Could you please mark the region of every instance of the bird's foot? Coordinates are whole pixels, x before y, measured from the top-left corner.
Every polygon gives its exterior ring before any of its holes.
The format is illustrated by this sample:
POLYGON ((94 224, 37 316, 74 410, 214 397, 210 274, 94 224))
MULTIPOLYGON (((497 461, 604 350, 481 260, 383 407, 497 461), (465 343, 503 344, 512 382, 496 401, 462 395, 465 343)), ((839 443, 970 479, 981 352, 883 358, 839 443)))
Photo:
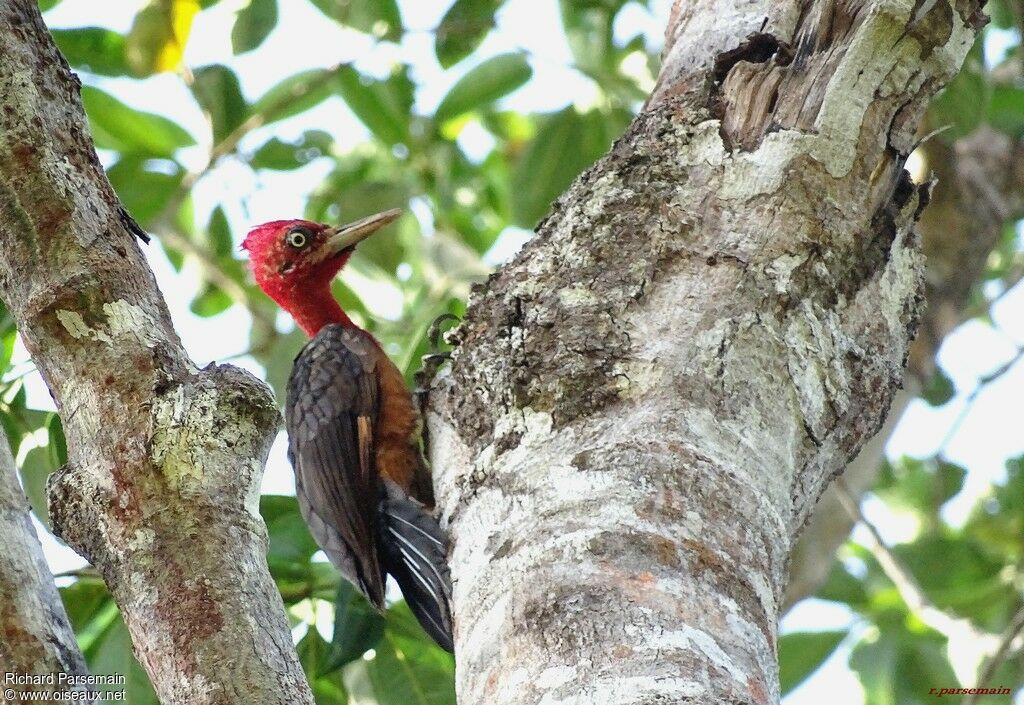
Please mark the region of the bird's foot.
POLYGON ((422 367, 415 375, 415 399, 422 415, 431 384, 443 364, 451 359, 452 352, 440 350, 444 331, 444 324, 450 322, 458 322, 462 319, 450 313, 445 313, 434 320, 428 328, 427 337, 430 344, 430 352, 421 358, 422 367))
POLYGON ((443 327, 445 323, 452 322, 458 323, 462 320, 457 316, 450 313, 444 313, 436 318, 431 324, 428 329, 427 337, 431 345, 431 354, 426 357, 440 353, 441 342, 443 342, 443 334, 446 332, 443 327))

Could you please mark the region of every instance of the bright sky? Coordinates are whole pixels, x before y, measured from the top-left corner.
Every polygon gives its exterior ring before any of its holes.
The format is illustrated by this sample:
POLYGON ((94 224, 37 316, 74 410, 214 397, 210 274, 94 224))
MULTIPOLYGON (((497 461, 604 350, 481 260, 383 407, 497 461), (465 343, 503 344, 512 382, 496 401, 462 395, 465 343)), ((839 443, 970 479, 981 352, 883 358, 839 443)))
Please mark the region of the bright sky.
MULTIPOLYGON (((341 29, 304 1, 283 1, 279 26, 259 50, 240 57, 232 56, 229 37, 234 15, 246 0, 224 0, 197 17, 185 58, 191 67, 220 62, 236 70, 247 98, 254 99, 280 80, 304 69, 354 60, 361 70, 382 76, 395 61, 406 61, 415 68, 418 110, 429 113, 471 62, 444 72, 433 57, 433 31, 450 2, 410 0, 400 2, 408 33, 400 46, 377 44, 363 34, 341 29)), ((929 456, 956 418, 978 379, 999 367, 1024 343, 1024 288, 1019 287, 996 306, 993 315, 997 330, 980 324, 967 324, 947 339, 939 358, 961 393, 941 410, 916 401, 904 416, 887 449, 889 456, 929 456)), ((506 100, 509 106, 523 110, 554 110, 573 102, 584 106, 594 100, 594 85, 569 67, 570 60, 555 0, 508 0, 498 18, 499 24, 480 51, 483 56, 525 49, 535 70, 533 81, 506 100)), ((948 446, 948 457, 970 469, 965 490, 947 506, 946 516, 958 522, 992 482, 1003 479, 1005 459, 1024 453, 1019 411, 1024 366, 1018 365, 979 395, 972 411, 948 446)), ((193 194, 200 223, 217 204, 224 205, 238 240, 253 223, 302 215, 306 196, 331 168, 325 159, 293 172, 267 172, 254 177, 246 167, 227 161, 199 183, 193 194)), ((197 289, 197 271, 174 272, 156 245, 145 249, 170 308, 174 323, 193 358, 200 365, 232 356, 247 348, 248 316, 236 307, 212 319, 197 318, 189 312, 189 294, 197 289)), ((206 122, 178 77, 164 74, 143 81, 84 77, 134 107, 167 115, 187 128, 201 143, 180 155, 188 169, 202 168, 208 148, 206 122)), ((787 705, 854 705, 863 702, 863 690, 846 665, 849 650, 842 646, 822 669, 786 699, 787 705)), ((128 0, 98 4, 93 0, 64 0, 45 17, 51 27, 77 27, 97 24, 126 32, 143 0, 128 0)), ((307 113, 273 125, 273 133, 284 138, 297 137, 305 128, 330 126, 345 148, 363 141, 367 133, 337 97, 307 113)), ((856 622, 847 610, 825 602, 809 601, 792 611, 783 622, 783 630, 810 630, 846 627, 856 622)), ((651 13, 634 4, 624 10, 615 29, 627 37, 642 29, 658 44, 672 0, 653 0, 651 13)), ((293 494, 293 481, 280 436, 272 451, 263 485, 264 492, 293 494)), ((879 502, 868 502, 864 509, 890 542, 908 539, 913 527, 879 502)), ((84 562, 67 548, 44 536, 44 548, 55 573, 79 566, 84 562)), ((512 230, 490 258, 497 262, 512 255, 527 234, 512 230)), ((52 401, 37 376, 28 385, 30 405, 52 409, 52 401)), ((461 140, 470 154, 486 151, 488 136, 470 130, 461 140)), ((360 281, 348 283, 386 315, 389 305, 385 292, 360 290, 360 281)), ((259 146, 271 133, 265 128, 245 138, 242 150, 259 146)), ((262 376, 264 370, 250 358, 232 361, 262 376)), ((28 359, 23 348, 18 348, 15 362, 28 359)))

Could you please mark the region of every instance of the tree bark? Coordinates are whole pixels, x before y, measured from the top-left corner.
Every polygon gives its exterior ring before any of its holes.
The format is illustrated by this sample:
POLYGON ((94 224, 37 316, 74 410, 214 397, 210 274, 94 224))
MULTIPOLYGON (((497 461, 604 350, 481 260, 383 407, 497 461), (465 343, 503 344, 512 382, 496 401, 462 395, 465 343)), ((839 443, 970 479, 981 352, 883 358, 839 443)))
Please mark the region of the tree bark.
MULTIPOLYGON (((898 395, 883 430, 869 442, 843 472, 844 484, 856 498, 871 488, 879 472, 886 442, 904 410, 935 372, 935 357, 944 338, 966 319, 981 313, 972 307, 971 294, 986 268, 986 260, 1001 239, 1005 222, 1020 213, 1024 199, 1024 143, 984 126, 950 146, 935 138, 921 147, 925 164, 938 181, 928 208, 923 212, 919 227, 926 264, 926 298, 928 305, 922 317, 920 331, 911 346, 903 393, 898 395)), ((837 549, 848 538, 854 522, 834 492, 829 488, 816 507, 813 516, 794 547, 784 608, 815 592, 828 576, 837 549)))
POLYGON ((439 501, 453 537, 458 692, 462 703, 777 703, 776 627, 793 540, 829 481, 880 427, 902 377, 923 294, 922 260, 913 226, 928 201, 930 185, 916 186, 902 168, 927 101, 957 70, 983 20, 976 3, 838 3, 675 3, 662 73, 650 103, 608 155, 575 182, 519 256, 476 292, 458 332, 451 371, 437 382, 428 416, 439 501))
MULTIPOLYGON (((54 683, 14 685, 14 692, 41 692, 64 693, 89 690, 77 678, 87 675, 86 665, 77 643, 30 517, 29 505, 19 483, 14 459, 4 432, 0 429, 0 534, 4 539, 3 549, 0 553, 0 661, 6 673, 54 677, 54 683), (64 674, 74 678, 57 681, 57 674, 64 674)), ((1 682, 5 692, 12 686, 1 682)), ((6 694, 0 702, 7 702, 6 694)))
POLYGON ((22 337, 59 407, 69 447, 69 463, 49 481, 50 515, 56 532, 97 567, 119 606, 132 636, 135 652, 164 704, 313 703, 296 657, 282 603, 265 563, 266 530, 258 512, 258 489, 263 464, 279 418, 266 386, 230 365, 195 369, 182 348, 133 233, 139 230, 120 205, 103 172, 90 141, 74 75, 52 43, 33 0, 11 0, 0 5, 0 30, 6 41, 0 67, 0 292, 16 320, 22 337))

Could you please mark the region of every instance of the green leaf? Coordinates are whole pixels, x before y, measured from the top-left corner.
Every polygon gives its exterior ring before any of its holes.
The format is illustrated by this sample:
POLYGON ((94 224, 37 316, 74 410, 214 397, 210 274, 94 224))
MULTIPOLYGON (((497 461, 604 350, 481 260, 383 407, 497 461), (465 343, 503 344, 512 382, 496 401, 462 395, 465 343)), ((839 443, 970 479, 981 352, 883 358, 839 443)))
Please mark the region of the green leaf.
POLYGON ((972 538, 926 535, 910 543, 895 545, 892 550, 917 579, 924 591, 940 609, 952 609, 963 615, 981 621, 1001 618, 1005 602, 1012 589, 1000 579, 1001 563, 990 556, 978 542, 972 538))
POLYGON ((91 86, 82 86, 81 93, 96 146, 100 148, 116 150, 122 153, 156 157, 169 157, 179 148, 190 146, 196 143, 190 134, 171 120, 156 114, 135 110, 104 91, 91 86))
POLYGON ((46 493, 46 485, 47 479, 54 468, 51 464, 47 447, 36 447, 27 453, 19 468, 24 490, 33 511, 42 523, 49 528, 49 522, 46 493))
POLYGON ((992 0, 986 5, 994 26, 1003 29, 1011 28, 1015 22, 1013 9, 1011 5, 1011 0, 992 0))
POLYGON ((134 657, 130 635, 119 615, 115 615, 116 619, 86 656, 91 673, 99 675, 119 676, 125 679, 125 684, 114 689, 123 689, 125 693, 125 702, 135 705, 160 705, 145 672, 134 657))
POLYGON ((131 215, 144 227, 152 226, 167 206, 171 198, 175 194, 184 175, 184 170, 175 163, 171 162, 169 172, 158 170, 150 161, 128 155, 115 163, 107 172, 107 176, 122 202, 131 215))
POLYGON ((207 232, 213 254, 218 258, 231 256, 233 251, 233 243, 231 233, 230 225, 222 206, 217 206, 211 214, 210 220, 207 227, 207 232))
POLYGON ((448 68, 470 55, 482 42, 488 33, 495 25, 495 14, 504 0, 456 0, 443 17, 436 33, 435 46, 435 53, 442 67, 448 68))
POLYGON ((92 649, 96 639, 104 634, 117 619, 118 610, 100 578, 82 578, 59 590, 67 614, 82 651, 86 654, 92 649))
POLYGON ((832 654, 848 633, 844 629, 839 631, 799 632, 784 634, 779 639, 780 686, 783 694, 787 694, 819 668, 832 654))
POLYGON ((521 227, 532 229, 548 211, 552 202, 565 191, 574 179, 605 152, 625 122, 621 113, 606 114, 596 111, 581 115, 571 106, 561 111, 547 116, 541 121, 535 138, 514 165, 511 180, 514 222, 521 227))
POLYGON ((845 603, 855 608, 865 605, 869 600, 861 581, 852 575, 840 561, 836 560, 833 565, 825 582, 815 595, 818 599, 845 603))
POLYGON ((1012 137, 1017 138, 1024 136, 1024 89, 1008 85, 998 85, 993 88, 988 113, 988 122, 996 129, 1012 137))
POLYGON ((950 462, 940 461, 936 470, 934 484, 935 490, 933 496, 936 502, 941 505, 959 493, 963 488, 968 471, 963 467, 950 462))
POLYGON ((316 705, 348 705, 349 697, 342 680, 341 674, 337 672, 325 673, 325 664, 330 652, 330 646, 319 634, 315 627, 310 625, 306 634, 297 646, 298 655, 311 687, 316 705))
MULTIPOLYGON (((1017 221, 1013 219, 1008 219, 1003 224, 1000 238, 986 260, 986 269, 984 275, 985 280, 1004 280, 1013 268, 1016 261, 1021 239, 1017 229, 1017 221)), ((985 383, 984 377, 980 382, 985 383)))
POLYGON ((297 650, 301 664, 309 679, 314 679, 320 671, 329 649, 329 644, 320 636, 318 631, 313 625, 309 625, 309 629, 297 646, 297 650))
POLYGON ((271 386, 280 404, 285 399, 285 390, 294 359, 308 340, 303 332, 298 329, 294 329, 287 334, 276 336, 268 352, 260 355, 260 361, 266 369, 266 380, 271 386))
POLYGON ((980 125, 982 121, 989 113, 989 105, 991 90, 981 58, 980 40, 968 55, 959 74, 932 101, 929 108, 929 125, 934 129, 949 126, 953 128, 941 134, 944 140, 953 141, 970 133, 980 125))
POLYGON ((235 303, 228 294, 214 284, 206 283, 199 294, 190 302, 190 310, 196 315, 202 317, 213 317, 229 309, 235 303))
POLYGON ((397 41, 402 35, 402 24, 400 12, 396 0, 311 0, 314 5, 327 16, 351 28, 391 41, 397 41))
POLYGON ((248 113, 248 105, 241 92, 238 78, 232 70, 222 65, 211 65, 197 69, 194 73, 195 78, 192 90, 198 102, 207 114, 212 124, 214 143, 219 144, 244 122, 248 113))
POLYGON ((62 0, 38 0, 38 4, 41 12, 47 12, 58 4, 62 0))
POLYGON ((266 124, 287 118, 309 110, 322 102, 332 94, 334 71, 322 69, 311 69, 294 75, 283 80, 271 88, 252 105, 251 113, 260 115, 266 124))
POLYGON ((927 461, 909 457, 903 457, 891 462, 885 460, 882 464, 880 476, 874 491, 883 500, 897 508, 914 512, 923 515, 935 516, 941 506, 959 492, 962 488, 966 473, 966 469, 947 462, 927 461))
POLYGON ((14 380, 3 391, 3 400, 5 407, 1 404, 0 421, 4 427, 13 455, 17 458, 19 446, 27 436, 46 426, 51 412, 32 409, 26 407, 26 393, 23 380, 14 380))
POLYGON ((921 394, 922 397, 929 405, 937 407, 945 404, 954 396, 956 391, 951 379, 946 375, 942 369, 937 367, 921 394))
POLYGON ((282 495, 272 495, 268 494, 260 496, 260 514, 264 521, 268 527, 273 523, 281 520, 289 520, 299 512, 297 500, 294 496, 282 495))
POLYGON ((255 49, 262 43, 275 27, 278 21, 278 11, 277 0, 251 0, 249 4, 238 13, 231 35, 233 53, 240 54, 255 49))
POLYGON ((617 57, 613 29, 616 15, 630 0, 559 0, 566 37, 576 65, 589 74, 607 78, 613 75, 617 57))
POLYGON ((300 139, 294 142, 288 142, 275 137, 270 139, 259 148, 250 161, 250 165, 255 169, 290 170, 299 168, 313 160, 329 154, 334 139, 327 133, 319 130, 309 130, 304 133, 300 139))
POLYGON ((341 96, 352 111, 374 135, 389 145, 408 141, 409 124, 413 93, 413 88, 405 70, 399 71, 383 82, 365 77, 350 65, 344 65, 338 71, 336 86, 341 96))
POLYGON ((17 339, 17 332, 12 320, 7 313, 5 306, 3 309, 3 315, 0 319, 0 355, 0 378, 9 370, 15 344, 17 339))
POLYGON ((374 702, 378 705, 455 705, 454 658, 432 642, 419 626, 404 601, 388 610, 384 636, 376 646, 373 658, 355 661, 345 669, 345 683, 356 702, 374 702))
POLYGON ((475 67, 459 80, 442 100, 435 113, 436 120, 440 122, 451 119, 471 110, 483 107, 502 97, 511 93, 529 80, 532 74, 532 70, 523 54, 513 53, 492 57, 475 67))
MULTIPOLYGON (((906 639, 898 657, 894 688, 901 705, 910 705, 917 703, 928 705, 935 702, 935 696, 929 694, 930 689, 938 684, 950 684, 945 687, 958 687, 957 678, 945 654, 945 639, 935 638, 920 638, 915 634, 906 639)), ((1004 704, 985 698, 990 705, 1002 705, 1004 704)), ((1009 705, 1011 701, 1007 698, 1004 703, 1009 705)))
POLYGON ((851 654, 850 665, 856 672, 865 690, 865 701, 874 705, 925 705, 936 701, 935 695, 929 693, 931 688, 948 687, 959 687, 956 677, 943 653, 946 640, 929 633, 909 633, 901 622, 881 626, 878 636, 860 641, 851 654))
POLYGON ((143 77, 153 73, 176 70, 181 64, 194 17, 201 10, 198 0, 152 0, 149 4, 137 13, 126 40, 126 57, 135 74, 143 77))
POLYGON ((102 27, 85 27, 72 29, 52 29, 51 33, 58 47, 71 65, 79 69, 106 76, 123 76, 131 73, 126 57, 126 45, 125 38, 116 32, 102 27))
POLYGON ((47 424, 48 440, 49 461, 52 468, 58 469, 67 463, 68 453, 67 448, 67 444, 60 417, 58 413, 52 413, 47 424))
POLYGON ((18 428, 11 415, 3 411, 0 411, 0 423, 3 426, 4 434, 7 438, 9 447, 13 456, 17 457, 18 450, 22 439, 22 434, 18 428))
POLYGON ((1000 504, 1015 511, 1024 512, 1024 455, 1006 460, 1007 479, 1005 483, 996 486, 995 492, 1000 504))
POLYGON ((873 640, 863 640, 854 647, 849 662, 851 669, 855 671, 865 691, 865 701, 874 705, 898 705, 893 690, 893 682, 897 668, 898 648, 895 640, 883 634, 881 638, 873 640))
POLYGON ((481 116, 481 122, 486 129, 501 140, 515 144, 524 143, 535 136, 535 124, 530 117, 514 111, 488 111, 483 112, 481 116))
POLYGON ((298 565, 305 566, 318 548, 309 533, 299 511, 297 499, 289 496, 265 495, 260 497, 260 510, 268 529, 270 543, 268 553, 268 562, 273 563, 298 565))
POLYGON ((347 581, 340 581, 335 602, 335 617, 334 630, 330 653, 326 659, 321 673, 326 673, 337 669, 361 657, 370 649, 375 647, 383 636, 385 622, 385 618, 372 607, 364 596, 360 593, 347 581))

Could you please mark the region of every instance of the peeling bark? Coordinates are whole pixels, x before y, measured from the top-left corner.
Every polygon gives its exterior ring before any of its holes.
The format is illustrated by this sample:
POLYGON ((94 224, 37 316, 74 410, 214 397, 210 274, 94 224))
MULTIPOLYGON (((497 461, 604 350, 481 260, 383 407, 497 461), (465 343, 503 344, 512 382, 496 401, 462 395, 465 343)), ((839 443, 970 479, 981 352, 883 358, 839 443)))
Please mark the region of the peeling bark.
POLYGON ((50 479, 50 514, 56 532, 97 567, 122 611, 138 656, 163 703, 312 703, 312 699, 296 657, 280 597, 265 563, 266 531, 258 512, 258 489, 263 464, 279 419, 268 388, 244 372, 226 365, 197 370, 186 356, 136 241, 139 229, 121 207, 100 166, 88 135, 76 78, 50 40, 33 0, 12 0, 0 6, 0 31, 6 39, 0 65, 0 295, 14 316, 26 346, 58 404, 69 446, 69 464, 50 479))
MULTIPOLYGON (((3 549, 0 553, 0 663, 6 672, 42 676, 63 673, 73 676, 87 676, 86 665, 77 643, 30 517, 29 505, 19 483, 15 465, 5 434, 0 429, 0 534, 4 539, 3 549)), ((17 687, 21 691, 64 693, 87 690, 86 686, 70 685, 66 682, 17 687)))
POLYGON ((853 5, 835 2, 727 4, 697 0, 673 7, 663 72, 649 104, 607 156, 577 180, 518 257, 477 291, 458 331, 452 368, 435 386, 428 417, 439 502, 453 537, 458 688, 462 703, 777 703, 776 628, 792 542, 828 483, 880 427, 900 381, 923 299, 922 261, 914 225, 928 201, 930 185, 913 185, 903 168, 918 121, 931 95, 957 71, 982 20, 974 4, 890 2, 853 5))
MULTIPOLYGON (((870 489, 877 477, 886 441, 904 410, 935 371, 935 356, 944 338, 966 319, 979 313, 971 307, 971 294, 985 270, 986 260, 1001 238, 1005 222, 1020 213, 1024 202, 1024 143, 984 126, 952 146, 934 139, 921 147, 926 164, 938 181, 928 208, 923 212, 919 227, 927 266, 925 274, 927 307, 922 318, 919 334, 911 345, 903 393, 897 396, 885 427, 842 472, 846 487, 856 498, 870 489)), ((801 534, 793 552, 784 608, 816 591, 826 578, 836 551, 853 529, 853 519, 842 507, 836 494, 829 488, 823 496, 805 530, 801 534)))

